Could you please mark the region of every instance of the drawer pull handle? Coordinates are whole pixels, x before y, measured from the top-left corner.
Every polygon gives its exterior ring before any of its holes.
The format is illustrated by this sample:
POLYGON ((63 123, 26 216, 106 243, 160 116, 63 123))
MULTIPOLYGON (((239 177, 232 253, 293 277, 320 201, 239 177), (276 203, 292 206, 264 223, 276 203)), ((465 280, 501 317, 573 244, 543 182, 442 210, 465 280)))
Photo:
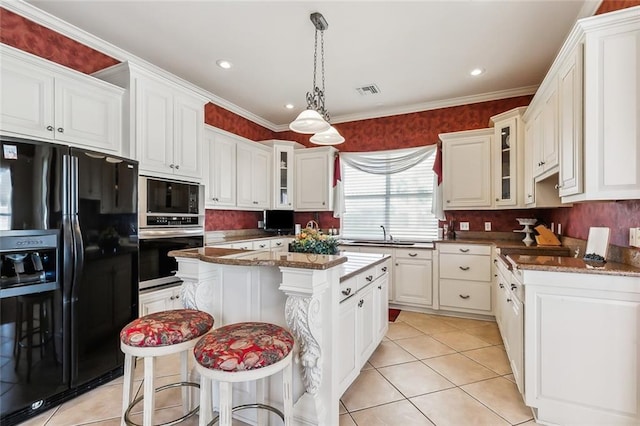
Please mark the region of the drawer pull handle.
POLYGON ((465 300, 470 298, 470 295, 465 295, 459 294, 459 297, 463 299, 465 299, 465 300))
POLYGON ((464 271, 466 271, 470 269, 470 267, 466 266, 462 267, 464 266, 459 266, 460 269, 464 271))
POLYGON ((277 246, 281 246, 282 244, 282 242, 277 242, 276 244, 277 246))
POLYGON ((511 290, 516 290, 517 286, 515 284, 511 283, 511 290))
POLYGON ((387 267, 386 266, 381 268, 382 272, 386 272, 387 271, 387 267))
POLYGON ((459 251, 465 253, 469 252, 470 249, 466 248, 460 248, 459 251))
POLYGON ((363 298, 362 300, 361 298, 358 304, 358 307, 362 308, 361 307, 363 306, 364 302, 363 298))
POLYGON ((378 288, 380 291, 382 289, 382 285, 379 285, 378 288))
POLYGON ((508 303, 512 302, 512 299, 511 298, 507 298, 506 300, 508 303))
POLYGON ((352 288, 351 290, 351 288, 347 288, 344 290, 342 290, 342 294, 346 296, 350 295, 351 293, 352 288))
POLYGON ((417 253, 409 253, 408 255, 411 257, 415 257, 419 254, 417 253))
POLYGON ((504 284, 502 283, 500 283, 499 286, 501 289, 504 289, 504 284))
POLYGON ((373 280, 373 276, 371 275, 370 275, 365 278, 367 282, 371 282, 373 280))

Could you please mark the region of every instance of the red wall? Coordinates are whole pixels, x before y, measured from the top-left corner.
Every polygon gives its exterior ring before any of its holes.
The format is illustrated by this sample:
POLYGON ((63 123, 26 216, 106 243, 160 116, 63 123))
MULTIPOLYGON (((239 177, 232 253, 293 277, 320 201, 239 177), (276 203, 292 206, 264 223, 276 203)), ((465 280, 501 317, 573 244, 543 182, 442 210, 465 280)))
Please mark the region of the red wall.
MULTIPOLYGON (((336 127, 346 139, 345 143, 339 146, 340 151, 362 151, 401 148, 432 144, 436 142, 439 133, 487 127, 489 117, 497 113, 528 104, 531 96, 521 97, 367 120, 337 124, 336 127)), ((640 200, 615 202, 594 202, 579 204, 571 208, 534 211, 529 210, 485 212, 448 212, 448 218, 458 221, 469 221, 471 230, 484 230, 484 221, 491 221, 493 230, 506 231, 517 229, 516 217, 537 217, 542 220, 562 223, 567 236, 586 239, 589 226, 609 226, 612 230, 612 243, 626 247, 628 227, 640 225, 640 200)), ((85 73, 91 73, 115 64, 117 60, 0 7, 0 42, 4 43, 85 73)), ((273 138, 295 140, 309 147, 308 136, 296 134, 290 131, 275 133, 216 105, 208 104, 205 108, 205 121, 209 124, 240 135, 252 140, 260 140, 273 138)), ((223 211, 207 210, 207 230, 256 228, 261 212, 223 211)), ((596 14, 601 14, 624 8, 640 5, 640 0, 604 0, 596 14)), ((332 218, 331 212, 320 212, 317 218, 323 228, 339 226, 339 221, 332 218)), ((303 224, 316 217, 314 213, 298 213, 295 221, 303 224)))
POLYGON ((0 8, 0 42, 33 54, 81 72, 89 74, 119 63, 116 59, 112 58, 69 38, 31 21, 3 8, 0 8))

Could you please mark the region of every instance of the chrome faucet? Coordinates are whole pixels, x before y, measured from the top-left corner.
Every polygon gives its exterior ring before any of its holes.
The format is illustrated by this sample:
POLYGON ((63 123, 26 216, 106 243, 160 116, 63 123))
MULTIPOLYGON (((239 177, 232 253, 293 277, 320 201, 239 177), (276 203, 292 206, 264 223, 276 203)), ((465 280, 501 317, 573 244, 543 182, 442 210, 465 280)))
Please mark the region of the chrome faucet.
POLYGON ((384 226, 382 225, 379 226, 382 228, 383 232, 383 241, 386 241, 386 230, 384 226))

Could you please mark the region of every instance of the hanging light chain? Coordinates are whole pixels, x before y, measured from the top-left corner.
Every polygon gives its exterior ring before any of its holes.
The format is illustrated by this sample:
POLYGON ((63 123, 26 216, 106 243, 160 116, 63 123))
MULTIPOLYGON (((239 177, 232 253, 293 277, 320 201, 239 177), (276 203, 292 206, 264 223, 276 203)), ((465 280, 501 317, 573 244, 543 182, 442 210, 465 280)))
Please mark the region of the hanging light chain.
POLYGON ((325 107, 325 97, 324 54, 324 30, 318 30, 317 27, 315 31, 314 50, 314 59, 313 82, 313 90, 306 93, 307 109, 313 109, 319 113, 328 123, 329 121, 329 114, 325 107), (318 40, 318 31, 320 31, 321 37, 321 70, 322 90, 317 85, 317 62, 318 40))

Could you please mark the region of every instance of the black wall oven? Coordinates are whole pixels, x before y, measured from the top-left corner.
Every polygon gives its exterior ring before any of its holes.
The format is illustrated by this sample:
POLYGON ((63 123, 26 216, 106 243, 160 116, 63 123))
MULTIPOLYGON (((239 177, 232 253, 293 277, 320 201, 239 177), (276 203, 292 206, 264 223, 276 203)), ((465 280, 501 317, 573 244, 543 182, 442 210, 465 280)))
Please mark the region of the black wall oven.
POLYGON ((140 265, 139 263, 140 278, 139 289, 144 290, 156 287, 181 284, 181 280, 175 276, 178 268, 176 259, 168 255, 169 251, 201 247, 204 245, 204 229, 182 228, 150 229, 141 228, 139 235, 140 265))

